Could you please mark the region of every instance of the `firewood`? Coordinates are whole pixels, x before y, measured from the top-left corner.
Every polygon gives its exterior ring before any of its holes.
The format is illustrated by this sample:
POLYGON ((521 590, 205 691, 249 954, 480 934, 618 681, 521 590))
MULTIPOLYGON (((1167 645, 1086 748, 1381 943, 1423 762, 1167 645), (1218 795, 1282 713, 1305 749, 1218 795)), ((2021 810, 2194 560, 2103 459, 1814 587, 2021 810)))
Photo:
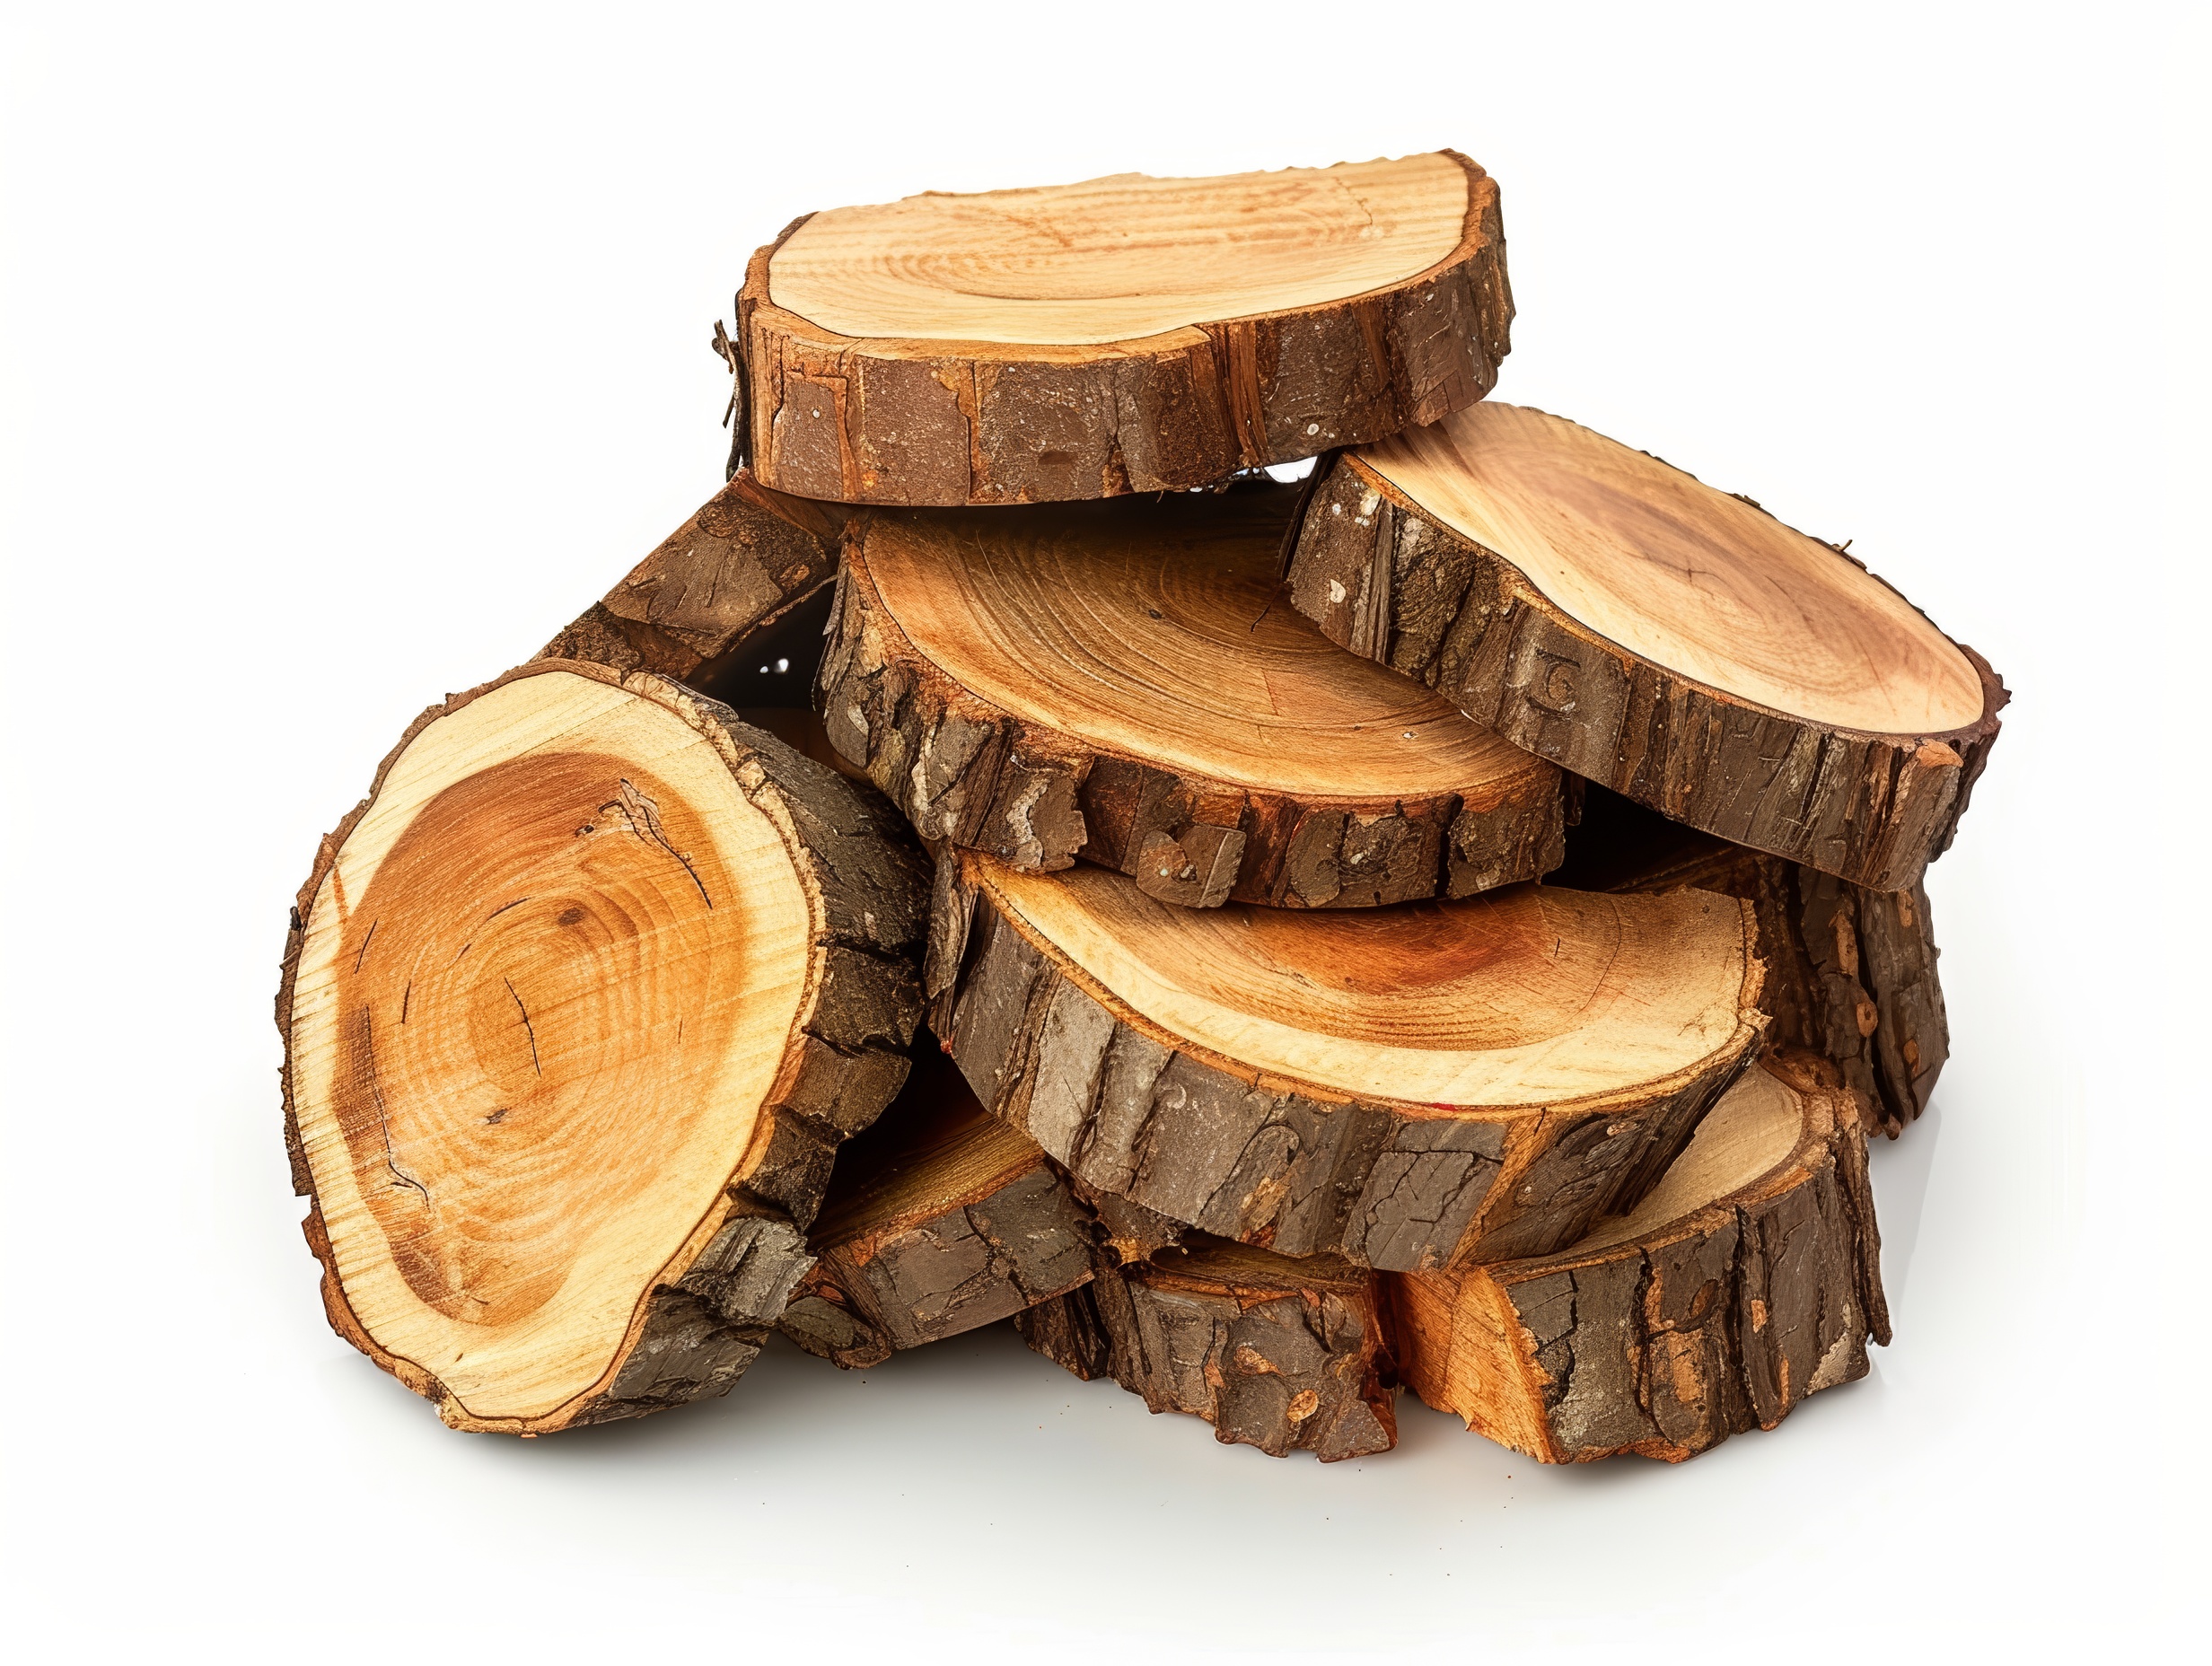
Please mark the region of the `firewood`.
POLYGON ((883 1116, 840 1149, 808 1247, 819 1260, 803 1280, 779 1327, 800 1346, 847 1368, 876 1364, 895 1350, 937 1341, 1002 1319, 1084 1283, 1092 1276, 1093 1230, 1089 1214, 1033 1142, 986 1113, 950 1061, 925 1039, 906 1086, 883 1116))
POLYGON ((1996 735, 2006 691, 1986 661, 1952 640, 1852 557, 1647 455, 1540 411, 1488 403, 1339 457, 1311 499, 1297 538, 1291 580, 1295 603, 1336 641, 1417 678, 1514 743, 1698 829, 1883 890, 1906 890, 1949 844, 1996 735))
POLYGON ((1760 954, 1768 966, 1760 1003, 1772 1020, 1770 1040, 1820 1054, 1839 1065, 1846 1085, 1873 1103, 1883 1129, 1892 1138, 1926 1109, 1948 1053, 1948 1030, 1928 902, 1922 882, 1895 892, 1881 892, 1674 824, 1605 789, 1593 786, 1569 839, 1567 860, 1549 881, 1582 890, 1655 891, 1686 886, 1747 899, 1755 906, 1760 954))
POLYGON ((1122 876, 1093 867, 1030 873, 970 852, 941 856, 925 976, 935 1026, 983 1101, 1089 1186, 1208 1232, 1297 1256, 1334 1252, 1362 1265, 1404 1269, 1552 1252, 1640 1199, 1752 1055, 1764 1023, 1749 904, 1705 892, 1602 897, 1536 885, 1379 911, 1289 912, 1233 904, 1206 913, 1159 904, 1122 876))
POLYGON ((1016 1328, 1031 1347, 1086 1381, 1109 1376, 1144 1398, 1151 1411, 1194 1414, 1214 1425, 1219 1442, 1253 1445, 1275 1457, 1306 1449, 1325 1463, 1386 1451, 1397 1442, 1395 1407, 1382 1375, 1387 1365, 1375 1274, 1330 1256, 1294 1258, 1236 1243, 1202 1238, 1157 1261, 1119 1265, 1102 1256, 1093 1283, 1016 1315, 1016 1328))
POLYGON ((727 1390, 776 1321, 809 1260, 804 1241, 839 1141, 873 1120, 903 1080, 919 994, 913 969, 928 883, 889 805, 691 692, 649 673, 542 659, 423 714, 379 770, 368 798, 326 838, 295 908, 278 1001, 289 1146, 333 1327, 462 1429, 537 1434, 642 1413, 727 1390))
POLYGON ((1482 397, 1494 383, 1512 315, 1496 185, 1470 160, 1448 151, 1403 159, 1201 180, 1119 175, 1076 185, 962 196, 938 193, 807 215, 753 257, 739 297, 737 342, 720 344, 735 373, 743 452, 765 485, 808 497, 895 504, 995 504, 1188 488, 1435 420, 1482 397))
POLYGON ((1148 895, 1192 907, 1216 907, 1230 898, 1285 908, 1364 907, 1440 894, 1458 896, 1536 876, 1560 860, 1566 816, 1561 772, 1478 727, 1435 694, 1330 644, 1280 597, 1277 565, 1288 513, 1283 488, 1257 488, 1179 501, 870 515, 847 546, 830 646, 821 660, 821 704, 831 741, 901 805, 926 837, 987 850, 1024 867, 1065 868, 1077 855, 1131 874, 1148 895))
POLYGON ((1628 1451, 1679 1462, 1751 1427, 1771 1428, 1808 1394, 1866 1374, 1866 1340, 1890 1341, 1859 1104, 1822 1061, 1783 1054, 1746 1075, 1713 1110, 1657 1188, 1627 1217, 1605 1222, 1584 1241, 1553 1257, 1462 1269, 1384 1276, 1394 1320, 1392 1341, 1403 1379, 1427 1405, 1460 1415, 1478 1433, 1545 1462, 1581 1461, 1628 1451))

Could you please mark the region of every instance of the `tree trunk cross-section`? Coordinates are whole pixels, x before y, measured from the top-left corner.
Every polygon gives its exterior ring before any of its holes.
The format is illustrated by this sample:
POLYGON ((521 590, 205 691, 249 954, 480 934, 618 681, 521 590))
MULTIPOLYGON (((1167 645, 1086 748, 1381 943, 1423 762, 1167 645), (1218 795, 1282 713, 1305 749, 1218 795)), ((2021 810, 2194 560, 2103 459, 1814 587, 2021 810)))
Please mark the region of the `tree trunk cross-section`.
POLYGON ((1707 893, 1599 897, 1536 886, 1380 911, 1296 913, 1233 905, 1204 913, 1158 904, 1121 876, 1092 867, 1029 873, 971 853, 941 856, 925 979, 935 1027, 988 1108, 1036 1141, 1084 1185, 1207 1232, 1298 1256, 1333 1252, 1361 1265, 1400 1270, 1549 1252, 1580 1238, 1600 1216, 1633 1207, 1685 1143, 1704 1113, 1751 1061, 1764 1024, 1749 905, 1707 893))
POLYGON ((1567 808, 1558 769, 1479 728, 1437 696, 1337 647, 1287 607, 1276 575, 1290 489, 1249 488, 1177 501, 873 515, 847 545, 819 697, 831 741, 901 805, 926 837, 986 850, 1024 867, 1063 868, 1078 855, 1131 874, 1149 895, 1187 906, 1215 907, 1230 899, 1287 908, 1362 907, 1489 889, 1540 874, 1561 858, 1567 808))
POLYGON ((1419 680, 1514 743, 1698 829, 1883 890, 1905 890, 1949 844, 1995 738, 2006 691, 1985 660, 1951 640, 1853 558, 1656 460, 1540 411, 1488 403, 1338 458, 1309 501, 1290 575, 1295 604, 1333 640, 1419 680))
POLYGON ((1143 1397, 1152 1411, 1191 1413, 1213 1424, 1219 1442, 1253 1445, 1275 1457, 1306 1449, 1326 1462, 1388 1451, 1397 1437, 1375 1274, 1328 1256, 1296 1259, 1218 1240, 1197 1240, 1186 1252, 1124 1266, 1103 1254, 1093 1283, 1016 1315, 1016 1327, 1031 1346, 1087 1381, 1108 1376, 1143 1397))
POLYGON ((1547 1463, 1578 1461, 1631 1452, 1679 1462, 1751 1427, 1770 1428, 1808 1394, 1865 1375, 1867 1337, 1886 1345, 1890 1334, 1858 1103, 1822 1060, 1783 1053, 1743 1078, 1705 1120, 1685 1153, 1631 1215, 1605 1222, 1585 1241, 1552 1257, 1444 1272, 1386 1276, 1398 1362, 1406 1381, 1430 1406, 1461 1415, 1477 1432, 1547 1463))
POLYGON ((1183 490, 1435 420, 1484 396, 1506 350, 1512 309, 1496 184, 1468 159, 1448 151, 1390 161, 1189 180, 1122 175, 1073 186, 964 196, 935 194, 805 216, 752 259, 739 299, 737 381, 756 470, 766 485, 810 498, 954 507, 1183 490))
POLYGON ((369 797, 325 839, 294 915, 278 998, 288 1144, 333 1327, 463 1429, 532 1434, 642 1413, 725 1391, 754 1355, 811 1261, 804 1241, 840 1141, 873 1120, 903 1081, 920 995, 912 965, 923 929, 927 875, 888 804, 706 700, 648 673, 542 659, 424 714, 380 768, 369 797))
POLYGON ((987 1114, 943 1053, 926 1048, 898 1099, 879 1120, 841 1148, 808 1245, 817 1258, 783 1317, 780 1328, 802 1347, 848 1369, 878 1363, 892 1351, 937 1341, 1005 1318, 1090 1279, 1093 1233, 1090 1215, 1034 1143, 987 1114))
POLYGON ((1760 953, 1768 969, 1760 1002, 1772 1019, 1770 1040, 1821 1055, 1840 1067, 1846 1085, 1875 1106, 1882 1128, 1892 1138, 1926 1109, 1948 1053, 1948 1027, 1925 886, 1883 893, 1676 825, 1603 789, 1593 787, 1554 882, 1585 890, 1656 891, 1686 887, 1743 898, 1755 906, 1760 953))

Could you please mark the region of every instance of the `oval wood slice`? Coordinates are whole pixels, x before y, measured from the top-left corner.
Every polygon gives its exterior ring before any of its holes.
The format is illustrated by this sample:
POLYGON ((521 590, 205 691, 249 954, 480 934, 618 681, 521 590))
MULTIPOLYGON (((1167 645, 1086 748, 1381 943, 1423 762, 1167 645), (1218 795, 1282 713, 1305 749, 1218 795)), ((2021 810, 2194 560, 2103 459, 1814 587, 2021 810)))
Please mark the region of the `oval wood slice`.
POLYGON ((800 1346, 849 1370, 878 1363, 894 1350, 937 1341, 1005 1318, 1088 1281, 1092 1275, 1092 1218, 1036 1144, 986 1112, 948 1058, 932 1046, 922 1048, 900 1095, 876 1122, 840 1149, 808 1245, 819 1259, 802 1282, 779 1326, 800 1346))
POLYGON ((1996 734, 2006 692, 1994 671, 1848 556, 1655 459, 1541 411, 1490 403, 1339 457, 1312 499, 1298 535, 1291 577, 1295 603, 1334 640, 1417 678, 1515 743, 1692 827, 1884 891, 1907 888, 1950 842, 1996 734))
POLYGON ((1275 1457, 1306 1449, 1325 1463, 1388 1451, 1397 1441, 1394 1399, 1382 1381, 1389 1362, 1376 1274, 1329 1255, 1295 1258, 1216 1239, 1196 1238, 1182 1250, 1125 1266, 1102 1254, 1094 1282, 1016 1314, 1015 1326, 1030 1346, 1087 1381, 1107 1375, 1144 1398, 1152 1412, 1178 1411, 1212 1423, 1219 1442, 1253 1445, 1275 1457))
POLYGON ((1512 312, 1496 185, 1466 157, 1447 151, 1394 160, 1196 180, 1119 175, 1070 186, 959 196, 937 193, 806 216, 752 259, 740 298, 738 386, 756 469, 765 485, 814 498, 939 506, 1076 499, 1189 487, 1435 420, 1487 393, 1506 349, 1512 312))
POLYGON ((1749 905, 1705 892, 1603 897, 1528 885, 1462 900, 1365 912, 1295 913, 1233 904, 1204 913, 1157 903, 1122 876, 1089 866, 1042 874, 967 853, 941 862, 926 978, 941 1033, 979 1097, 1090 1187, 1216 1235, 1298 1256, 1333 1252, 1361 1264, 1400 1270, 1551 1251, 1642 1197, 1719 1094, 1748 1065, 1764 1023, 1749 905))
POLYGON ((830 741, 900 804, 926 837, 987 850, 1026 867, 1060 868, 1078 855, 1131 874, 1150 896, 1198 908, 1240 899, 1290 908, 1364 907, 1435 895, 1462 895, 1541 874, 1562 856, 1565 779, 1556 768, 1478 727, 1439 697, 1338 647, 1287 606, 1276 577, 1287 506, 1277 488, 1250 488, 1172 502, 1035 507, 955 514, 874 514, 850 539, 818 691, 830 741))
POLYGON ((334 1328, 465 1429, 536 1434, 652 1410, 725 1390, 753 1355, 809 1262, 803 1241, 839 1140, 873 1119, 903 1080, 919 995, 911 964, 926 908, 926 874, 882 801, 671 682, 576 662, 539 661, 424 714, 380 769, 369 797, 326 840, 296 908, 280 993, 288 1138, 334 1328))
POLYGON ((1822 1060, 1782 1053, 1743 1078, 1701 1124, 1688 1148, 1632 1214, 1603 1223, 1588 1239, 1553 1257, 1466 1269, 1385 1276, 1395 1320, 1392 1340, 1402 1377, 1429 1406, 1458 1414, 1480 1434, 1545 1462, 1572 1462, 1630 1452, 1679 1462, 1751 1427, 1770 1428, 1807 1395, 1867 1373, 1866 1340, 1890 1341, 1859 1105, 1822 1060))

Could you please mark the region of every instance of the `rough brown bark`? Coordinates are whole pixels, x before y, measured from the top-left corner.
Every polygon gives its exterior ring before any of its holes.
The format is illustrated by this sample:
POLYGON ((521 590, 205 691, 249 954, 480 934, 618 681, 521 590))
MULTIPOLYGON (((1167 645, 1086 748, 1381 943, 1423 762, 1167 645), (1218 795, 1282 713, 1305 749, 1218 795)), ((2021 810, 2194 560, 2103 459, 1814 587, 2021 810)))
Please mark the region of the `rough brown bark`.
MULTIPOLYGON (((1252 612, 1254 631, 1275 606, 1273 583, 1245 583, 1249 557, 1268 565, 1294 488, 1253 487, 1198 503, 1002 511, 958 522, 875 518, 847 544, 817 696, 831 742, 901 806, 926 838, 985 850, 1024 867, 1063 868, 1079 856, 1131 875, 1148 894, 1188 907, 1215 908, 1230 899, 1287 908, 1369 907, 1439 895, 1459 897, 1537 876, 1558 862, 1570 801, 1558 772, 1497 744, 1444 706, 1420 710, 1356 677, 1330 677, 1326 644, 1304 641, 1308 627, 1284 608, 1257 646, 1224 647, 1201 635, 1163 627, 1157 651, 1178 683, 1203 684, 1207 662, 1230 661, 1271 680, 1287 753, 1269 788, 1235 778, 1247 761, 1202 756, 1211 770, 1162 761, 1165 749, 1108 745, 1076 717, 1057 724, 1013 712, 957 682, 902 630, 872 573, 868 551, 882 538, 926 538, 946 555, 991 538, 1048 547, 1088 539, 1110 544, 1159 527, 1219 553, 1223 608, 1252 612), (1315 753, 1350 757, 1371 757, 1376 783, 1421 779, 1426 791, 1345 791, 1362 771, 1313 769, 1315 753), (1423 762, 1413 773, 1392 754, 1440 723, 1450 726, 1451 770, 1423 762), (1295 715, 1311 706, 1314 732, 1296 745, 1295 715), (1358 733, 1347 711, 1371 716, 1358 733), (1434 790, 1447 775, 1458 790, 1434 790)), ((1137 607, 1134 593, 1096 596, 1081 615, 1102 631, 1115 606, 1137 607)), ((1055 647, 1043 640, 1021 663, 1034 668, 1055 647)), ((1040 705, 1053 680, 1039 671, 1040 705)), ((920 569, 944 580, 945 561, 920 569)))
MULTIPOLYGON (((1332 1252, 1361 1265, 1403 1269, 1549 1252, 1581 1237, 1599 1216, 1633 1206, 1688 1140, 1702 1115, 1752 1059, 1762 1018, 1747 1016, 1730 1040, 1695 1066, 1638 1085, 1540 1107, 1417 1104, 1368 1097, 1268 1074, 1143 1018, 1014 916, 979 858, 941 855, 925 980, 935 1025, 987 1107, 1040 1144, 1083 1185, 1207 1232, 1299 1257, 1332 1252)), ((1756 1003, 1757 962, 1745 961, 1742 1007, 1756 1003)), ((1732 901, 1734 928, 1749 939, 1750 908, 1732 901)))
POLYGON ((1580 890, 1656 892, 1681 886, 1716 891, 1751 900, 1756 912, 1760 953, 1769 969, 1761 995, 1774 1043, 1809 1050, 1836 1062, 1847 1085, 1875 1107, 1881 1127, 1892 1139, 1926 1109, 1948 1053, 1948 1030, 1927 898, 1920 881, 1897 892, 1881 892, 1681 827, 1602 788, 1592 788, 1580 825, 1568 837, 1567 858, 1549 881, 1580 890))
POLYGON ((1707 1121, 1681 1162, 1697 1164, 1702 1143, 1726 1134, 1740 1095, 1779 1083, 1797 1136, 1782 1135, 1783 1160, 1669 1220, 1609 1222, 1585 1243, 1550 1257, 1449 1272, 1386 1276, 1396 1354, 1406 1381, 1427 1405, 1459 1414, 1479 1433, 1546 1462, 1575 1462, 1630 1452, 1679 1462, 1751 1427, 1770 1428, 1809 1393, 1865 1375, 1867 1337, 1886 1345, 1890 1335, 1859 1105, 1823 1061, 1785 1054, 1753 1074, 1707 1121))
POLYGON ((1512 561, 1448 528, 1354 452, 1337 457, 1306 509, 1289 575, 1295 605, 1335 641, 1431 686, 1479 723, 1537 755, 1697 829, 1884 891, 1906 889, 1950 844, 1996 737, 2007 692, 1986 660, 1958 644, 1983 688, 1980 718, 1960 729, 1921 734, 1864 733, 1791 715, 1707 685, 1622 649, 1555 605, 1512 561))
MULTIPOLYGON (((767 489, 749 474, 740 473, 612 589, 557 635, 538 657, 590 661, 620 671, 645 671, 717 696, 724 673, 751 640, 823 588, 835 576, 843 513, 767 489)), ((746 703, 746 696, 732 691, 733 703, 746 703)))
POLYGON ((1513 312, 1496 184, 1473 162, 1447 152, 1465 171, 1468 191, 1461 244, 1448 257, 1409 279, 1331 303, 1251 316, 1221 318, 1146 338, 1082 346, 847 337, 777 306, 769 294, 774 259, 806 217, 754 256, 738 299, 737 396, 746 402, 753 469, 767 485, 809 497, 891 504, 981 505, 1181 490, 1216 482, 1241 469, 1288 461, 1426 422, 1480 399, 1494 385, 1513 312))
MULTIPOLYGON (((755 1354, 812 1259, 803 1242, 840 1142, 873 1120, 904 1080, 920 993, 914 969, 928 882, 903 828, 881 799, 737 720, 729 709, 647 673, 576 662, 540 660, 423 713, 380 767, 368 795, 323 841, 292 915, 275 1015, 287 1047, 283 1074, 285 1136, 296 1190, 314 1200, 303 1229, 324 1269, 324 1304, 334 1328, 464 1429, 532 1434, 637 1415, 725 1392, 755 1354), (341 966, 315 943, 346 919, 347 845, 376 810, 391 776, 418 744, 434 745, 439 726, 482 702, 553 676, 617 691, 672 715, 713 749, 734 793, 770 824, 803 900, 804 935, 782 946, 805 963, 795 1017, 776 1020, 782 1056, 735 1170, 701 1178, 699 1223, 677 1255, 645 1281, 611 1363, 589 1388, 540 1416, 477 1416, 433 1371, 382 1345, 364 1320, 328 1224, 327 1179, 359 1168, 360 1106, 333 1112, 303 1084, 303 1045, 329 1046, 310 1008, 353 1015, 345 983, 372 953, 402 952, 380 917, 341 966)), ((381 1077, 373 1054, 364 1080, 334 1079, 382 1123, 382 1166, 430 1206, 432 1194, 408 1175, 419 1163, 392 1131, 413 1109, 434 1119, 440 1108, 408 1106, 408 1083, 381 1077)), ((696 883, 703 869, 670 837, 663 821, 679 810, 632 790, 592 816, 616 841, 633 836, 681 865, 678 889, 696 883)), ((567 1066, 558 1054, 539 1058, 539 1031, 510 979, 531 1065, 557 1073, 567 1066)), ((505 897, 471 899, 457 892, 428 900, 429 914, 483 906, 494 918, 518 906, 505 897)), ((476 1017, 400 1006, 399 1023, 472 1025, 476 1017)), ((356 1256, 416 1255, 407 1243, 356 1237, 356 1256)), ((573 906, 543 932, 592 926, 591 906, 573 906)), ((480 775, 498 765, 496 755, 470 755, 461 766, 480 775)), ((577 1092, 596 1092, 586 1060, 577 1092)), ((359 1026, 365 1041, 374 1013, 363 1005, 359 1026)), ((502 1185, 532 1183, 529 1166, 502 1185)), ((504 836, 488 830, 487 849, 496 855, 504 836)), ((452 1051, 464 1057, 473 1045, 461 1034, 452 1051)), ((350 905, 369 906, 356 880, 350 905)), ((577 828, 576 842, 602 829, 577 828)))
POLYGON ((1151 1411, 1194 1414, 1214 1425, 1219 1442, 1253 1445, 1275 1457, 1306 1449, 1326 1462, 1380 1452, 1396 1444, 1396 1425, 1375 1274, 1328 1256, 1296 1259, 1221 1241, 1199 1239, 1154 1262, 1123 1264, 1102 1253, 1093 1283, 1016 1315, 1015 1326, 1031 1347, 1088 1381, 1107 1375, 1144 1398, 1151 1411))
POLYGON ((1034 1143, 986 1114, 950 1062, 931 1044, 921 1048, 905 1089, 880 1119, 841 1149, 808 1247, 817 1258, 781 1319, 780 1328, 803 1348, 849 1369, 878 1363, 892 1351, 937 1341, 1012 1315, 1090 1279, 1093 1235, 1090 1215, 1034 1143))

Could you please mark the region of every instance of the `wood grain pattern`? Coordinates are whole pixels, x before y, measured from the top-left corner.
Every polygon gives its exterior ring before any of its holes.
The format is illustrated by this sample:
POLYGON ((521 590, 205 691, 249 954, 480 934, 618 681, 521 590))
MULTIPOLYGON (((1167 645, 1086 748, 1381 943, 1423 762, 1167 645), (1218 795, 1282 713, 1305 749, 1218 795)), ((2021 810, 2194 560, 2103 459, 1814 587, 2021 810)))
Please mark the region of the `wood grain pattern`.
POLYGON ((539 661, 424 714, 379 771, 370 796, 325 841, 295 911, 278 1000, 289 1144, 333 1326, 462 1428, 535 1434, 638 1413, 727 1390, 808 1265, 803 1241, 838 1141, 875 1117, 902 1080, 918 995, 911 960, 922 926, 924 873, 882 802, 673 683, 578 662, 539 661))
POLYGON ((740 296, 733 369, 756 471, 769 487, 814 498, 938 506, 1062 500, 1189 488, 1437 418, 1482 397, 1494 383, 1512 312, 1495 183, 1467 158, 1445 152, 1385 162, 1205 180, 1110 179, 1038 190, 930 196, 805 216, 752 259, 740 296))
POLYGON ((1474 725, 1442 699, 1331 644, 1279 596, 1275 572, 1291 493, 1268 487, 1163 503, 1053 506, 960 514, 873 514, 848 546, 819 695, 830 741, 906 810, 925 837, 981 848, 1030 867, 1063 867, 1078 855, 1127 872, 1161 899, 1209 908, 1230 897, 1283 907, 1364 907, 1438 894, 1459 896, 1535 876, 1559 860, 1567 811, 1560 773, 1474 725))
POLYGON ((1949 843, 1998 727, 1996 713, 2008 697, 1995 673, 1850 557, 1654 459, 1539 411, 1490 404, 1339 457, 1307 506, 1291 572, 1294 602, 1333 640, 1419 680, 1518 745, 1699 829, 1886 891, 1905 889, 1949 843))
POLYGON ((1679 1462, 1751 1427, 1771 1428, 1807 1395, 1866 1374, 1866 1340, 1890 1340, 1859 1104, 1821 1060, 1785 1053, 1742 1078, 1699 1127, 1688 1148, 1633 1213, 1601 1223, 1584 1241, 1550 1257, 1449 1271, 1386 1275, 1395 1352, 1405 1381, 1427 1405, 1461 1415, 1475 1431, 1545 1462, 1574 1462, 1630 1452, 1679 1462))
POLYGON ((1090 1187, 1207 1232, 1294 1255, 1335 1252, 1363 1265, 1404 1268, 1553 1250, 1643 1195, 1751 1056, 1763 1026, 1748 905, 1704 893, 1602 898, 1537 886, 1375 912, 1294 913, 1234 905, 1204 914, 1156 903, 1123 877, 1093 868, 1028 873, 971 853, 941 856, 925 980, 937 1026, 979 1098, 1090 1187))
POLYGON ((937 1341, 1007 1317, 1086 1282, 1092 1276, 1093 1223, 1065 1179, 1034 1143, 986 1113, 950 1061, 926 1037, 904 1089, 885 1113, 840 1150, 808 1245, 817 1258, 780 1321, 780 1328, 802 1347, 848 1369, 875 1364, 896 1350, 937 1341))
POLYGON ((1397 1431, 1376 1275, 1332 1257, 1292 1258, 1201 1236, 1155 1260, 1122 1264, 1102 1253, 1093 1283, 1017 1314, 1015 1326, 1031 1347, 1086 1381, 1109 1376, 1145 1399, 1153 1413, 1176 1411, 1205 1418, 1224 1444, 1250 1444, 1277 1458, 1304 1449, 1326 1462, 1374 1454, 1395 1446, 1397 1431))

